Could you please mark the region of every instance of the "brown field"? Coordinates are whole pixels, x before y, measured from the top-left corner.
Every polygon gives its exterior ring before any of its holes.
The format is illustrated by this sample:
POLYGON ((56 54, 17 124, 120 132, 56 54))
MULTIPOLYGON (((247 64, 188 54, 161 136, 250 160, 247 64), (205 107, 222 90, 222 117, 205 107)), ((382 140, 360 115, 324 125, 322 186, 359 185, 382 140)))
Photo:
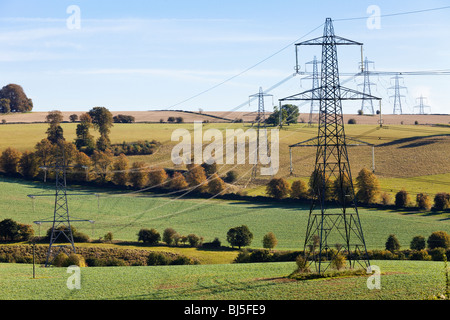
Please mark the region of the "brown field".
MULTIPOLYGON (((183 117, 184 122, 204 121, 215 122, 226 122, 241 119, 245 122, 253 122, 256 116, 256 112, 234 112, 218 111, 204 112, 201 114, 197 112, 173 111, 111 111, 114 116, 120 114, 130 115, 134 116, 137 122, 150 122, 159 123, 161 118, 165 122, 169 116, 178 117, 183 117)), ((450 115, 416 115, 412 114, 398 115, 391 115, 387 114, 382 116, 384 125, 413 125, 417 120, 420 125, 446 124, 450 124, 450 115)), ((48 112, 32 112, 30 113, 1 115, 0 120, 4 119, 9 123, 32 123, 45 122, 45 118, 48 112)), ((343 116, 345 122, 352 118, 356 120, 357 124, 375 125, 379 123, 379 116, 356 115, 348 114, 343 116)), ((64 117, 64 121, 69 121, 69 115, 74 114, 80 115, 84 112, 78 111, 72 112, 62 112, 64 117)), ((299 115, 298 122, 307 122, 309 118, 309 114, 304 113, 299 115)), ((317 122, 317 115, 314 114, 313 121, 317 122)))

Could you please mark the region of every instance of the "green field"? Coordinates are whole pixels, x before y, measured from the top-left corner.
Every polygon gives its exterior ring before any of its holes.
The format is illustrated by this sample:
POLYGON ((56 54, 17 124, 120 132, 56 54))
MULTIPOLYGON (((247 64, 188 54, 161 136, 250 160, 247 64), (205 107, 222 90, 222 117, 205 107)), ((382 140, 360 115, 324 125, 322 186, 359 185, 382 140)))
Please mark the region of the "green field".
POLYGON ((83 300, 96 299, 138 300, 142 299, 155 300, 305 300, 313 299, 326 300, 412 300, 428 299, 434 295, 441 295, 445 289, 444 266, 442 262, 400 261, 371 261, 372 265, 380 266, 381 273, 381 289, 368 290, 367 284, 368 276, 301 281, 285 279, 295 269, 295 263, 232 264, 220 265, 137 267, 98 267, 81 269, 81 289, 69 290, 66 285, 69 275, 64 268, 37 268, 36 279, 32 279, 32 265, 20 264, 0 264, 0 299, 29 299, 62 300, 79 299, 83 300))
MULTIPOLYGON (((142 227, 155 228, 162 233, 165 228, 171 227, 183 235, 193 233, 204 237, 205 241, 212 241, 216 236, 226 245, 226 233, 232 227, 246 224, 255 235, 251 247, 261 248, 263 235, 272 231, 278 239, 278 250, 297 250, 302 249, 309 211, 308 205, 300 205, 292 203, 266 202, 229 201, 214 199, 189 199, 155 195, 147 193, 126 195, 100 192, 99 203, 94 195, 99 189, 80 189, 87 195, 69 197, 69 206, 72 219, 86 219, 95 220, 95 224, 86 223, 74 223, 77 229, 87 234, 95 240, 109 231, 113 232, 115 239, 126 240, 137 240, 137 233, 142 227)), ((396 234, 404 248, 408 247, 413 236, 418 235, 428 236, 434 231, 442 230, 450 233, 450 214, 430 214, 413 211, 402 212, 360 208, 360 215, 368 249, 382 249, 389 234, 396 234)), ((2 198, 0 205, 1 218, 8 218, 31 225, 34 220, 52 220, 54 201, 53 197, 37 197, 34 201, 27 197, 28 194, 52 194, 53 183, 21 182, 16 180, 1 178, 0 183, 2 198)), ((43 236, 50 224, 42 224, 40 232, 43 236)), ((39 228, 34 224, 35 233, 39 234, 39 228)))

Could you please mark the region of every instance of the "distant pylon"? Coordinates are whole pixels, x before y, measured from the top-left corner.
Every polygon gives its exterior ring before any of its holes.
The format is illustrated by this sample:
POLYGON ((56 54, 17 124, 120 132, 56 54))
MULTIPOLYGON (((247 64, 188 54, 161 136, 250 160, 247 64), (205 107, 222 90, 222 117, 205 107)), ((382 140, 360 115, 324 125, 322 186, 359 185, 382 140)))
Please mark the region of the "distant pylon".
MULTIPOLYGON (((373 61, 369 61, 366 57, 363 63, 363 67, 362 70, 364 78, 363 87, 363 93, 369 95, 370 97, 371 93, 371 86, 376 84, 370 82, 369 64, 374 64, 374 62, 373 61)), ((361 106, 361 110, 363 114, 375 114, 373 103, 373 99, 369 99, 363 98, 362 101, 361 106)))
MULTIPOLYGON (((261 86, 258 93, 250 96, 250 98, 258 98, 258 108, 256 122, 257 120, 257 134, 256 149, 254 157, 254 165, 252 171, 251 180, 255 179, 257 175, 258 169, 259 157, 261 153, 259 149, 261 146, 260 139, 261 129, 263 129, 262 131, 265 135, 267 134, 266 129, 265 123, 266 121, 265 116, 264 97, 271 97, 274 95, 265 94, 261 86)), ((267 150, 265 150, 263 154, 267 155, 267 150)))
POLYGON ((426 98, 421 95, 418 99, 417 97, 418 103, 418 105, 413 108, 415 109, 419 109, 418 115, 419 114, 426 114, 425 109, 425 108, 429 108, 431 113, 431 107, 427 105, 425 105, 424 101, 428 99, 426 98))
POLYGON ((393 114, 403 114, 402 105, 401 99, 405 97, 404 95, 401 95, 401 90, 406 89, 408 89, 406 87, 402 86, 400 86, 400 79, 404 79, 401 77, 398 74, 394 77, 390 79, 392 80, 393 78, 394 82, 394 86, 387 88, 394 91, 394 95, 390 96, 390 98, 394 98, 394 105, 393 114))
MULTIPOLYGON (((311 77, 312 81, 312 90, 319 88, 319 75, 318 66, 321 62, 317 60, 316 56, 313 57, 315 58, 311 61, 306 63, 307 64, 312 64, 313 68, 313 72, 311 77)), ((311 100, 311 103, 310 112, 308 124, 311 126, 313 121, 313 114, 315 113, 319 113, 320 104, 318 100, 319 96, 318 97, 319 92, 318 91, 314 91, 313 95, 314 99, 311 100)))

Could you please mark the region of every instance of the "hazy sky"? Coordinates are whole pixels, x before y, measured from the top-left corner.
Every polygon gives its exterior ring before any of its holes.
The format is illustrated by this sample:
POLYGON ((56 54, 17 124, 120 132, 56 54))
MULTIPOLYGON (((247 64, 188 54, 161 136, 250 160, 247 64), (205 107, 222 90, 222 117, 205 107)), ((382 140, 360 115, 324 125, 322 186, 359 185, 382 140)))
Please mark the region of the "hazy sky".
MULTIPOLYGON (((322 36, 324 19, 330 17, 335 20, 334 27, 337 35, 364 43, 364 55, 375 62, 375 71, 406 71, 450 69, 450 44, 448 32, 450 25, 450 9, 431 11, 414 14, 382 17, 376 28, 368 28, 366 17, 370 17, 369 6, 376 5, 383 15, 448 6, 448 1, 292 1, 286 0, 268 1, 238 0, 217 1, 157 0, 135 1, 79 1, 47 0, 35 1, 1 0, 0 8, 0 87, 10 83, 20 84, 34 103, 34 111, 61 110, 65 111, 88 110, 95 106, 105 106, 113 110, 185 109, 190 110, 230 110, 247 101, 249 96, 258 92, 259 88, 269 88, 294 73, 295 51, 293 42, 322 36), (206 90, 210 91, 184 102, 180 103, 206 90), (347 18, 362 18, 351 20, 341 20, 347 18), (227 82, 209 90, 230 78, 227 82)), ((450 76, 404 76, 404 89, 403 112, 413 113, 417 98, 421 95, 426 96, 433 113, 449 113, 447 94, 450 76)), ((270 92, 274 95, 273 103, 277 104, 277 100, 309 89, 312 83, 297 76, 270 92)), ((357 73, 360 59, 359 47, 339 47, 340 72, 357 73)), ((389 100, 391 81, 389 75, 371 78, 375 85, 371 94, 383 97, 383 111, 392 113, 393 99, 389 100)), ((305 47, 300 53, 301 65, 322 54, 320 47, 305 47)), ((354 104, 344 104, 344 112, 355 113, 359 106, 354 104)), ((362 79, 348 81, 345 85, 356 89, 362 79)), ((239 108, 244 111, 257 109, 256 102, 239 108)), ((272 110, 272 98, 265 102, 268 110, 272 110)), ((301 106, 301 112, 308 112, 309 106, 301 106)))

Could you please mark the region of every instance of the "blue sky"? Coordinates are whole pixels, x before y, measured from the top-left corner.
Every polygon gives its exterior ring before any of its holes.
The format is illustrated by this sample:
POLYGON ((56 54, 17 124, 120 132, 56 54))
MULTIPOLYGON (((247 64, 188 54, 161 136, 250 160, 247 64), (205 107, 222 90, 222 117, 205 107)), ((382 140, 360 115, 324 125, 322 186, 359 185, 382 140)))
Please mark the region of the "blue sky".
MULTIPOLYGON (((287 0, 267 1, 262 0, 194 1, 155 0, 145 1, 70 1, 54 0, 32 1, 2 0, 0 7, 0 87, 9 83, 21 84, 34 103, 34 111, 46 111, 56 109, 67 111, 88 110, 95 106, 105 106, 115 111, 165 109, 208 110, 228 111, 247 101, 249 96, 258 92, 259 87, 268 88, 294 73, 295 53, 293 42, 321 36, 325 18, 341 19, 370 16, 366 9, 371 5, 378 5, 382 15, 448 6, 447 1, 291 1, 287 0), (67 20, 73 14, 67 10, 71 4, 80 8, 80 29, 67 28, 67 20), (190 98, 221 83, 230 78, 231 80, 195 98, 190 98)), ((364 54, 375 63, 375 71, 405 71, 450 69, 450 43, 448 34, 450 9, 382 18, 380 29, 368 29, 366 19, 335 21, 334 26, 337 35, 364 43, 364 54)), ((422 94, 427 97, 433 113, 449 113, 446 93, 450 76, 405 76, 402 84, 409 89, 404 91, 403 112, 412 113, 418 97, 422 94)), ((274 101, 309 89, 311 83, 298 75, 272 91, 274 101)), ((358 47, 339 48, 340 72, 357 73, 360 54, 358 47)), ((376 85, 371 92, 383 98, 383 110, 392 113, 392 91, 386 90, 392 85, 389 75, 371 79, 376 85)), ((318 47, 305 47, 300 54, 302 65, 321 53, 318 47)), ((345 103, 343 112, 356 113, 358 105, 345 103)), ((240 107, 241 112, 257 109, 256 103, 240 107)), ((361 79, 349 81, 346 86, 357 88, 361 79)), ((308 112, 308 106, 301 106, 303 112, 308 112)), ((271 99, 266 104, 270 111, 272 103, 271 99)))

